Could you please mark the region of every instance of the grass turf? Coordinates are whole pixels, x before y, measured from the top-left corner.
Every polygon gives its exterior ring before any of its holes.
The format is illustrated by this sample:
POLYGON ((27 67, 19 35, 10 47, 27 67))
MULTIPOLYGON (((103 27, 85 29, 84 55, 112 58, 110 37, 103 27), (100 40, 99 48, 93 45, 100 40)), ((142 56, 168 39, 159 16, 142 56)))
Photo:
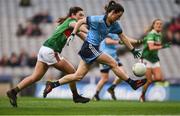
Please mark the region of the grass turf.
POLYGON ((47 99, 35 98, 19 97, 18 100, 18 108, 12 108, 9 103, 9 99, 2 97, 0 99, 0 115, 58 115, 62 114, 67 115, 155 115, 176 115, 180 114, 180 102, 148 102, 142 103, 135 101, 110 101, 108 100, 95 102, 97 101, 92 101, 88 103, 84 104, 74 104, 72 100, 56 99, 47 99))

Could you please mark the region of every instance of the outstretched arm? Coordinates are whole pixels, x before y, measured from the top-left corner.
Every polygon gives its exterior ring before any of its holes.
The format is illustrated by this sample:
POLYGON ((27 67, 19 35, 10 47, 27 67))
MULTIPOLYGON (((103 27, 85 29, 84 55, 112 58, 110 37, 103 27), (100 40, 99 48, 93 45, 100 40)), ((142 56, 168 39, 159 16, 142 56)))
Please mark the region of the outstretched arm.
POLYGON ((126 34, 125 36, 122 32, 120 35, 119 33, 119 36, 123 42, 129 49, 129 50, 133 50, 134 48, 130 42, 130 41, 126 36, 126 34))
POLYGON ((107 45, 108 44, 113 44, 114 45, 119 44, 119 40, 115 40, 110 38, 111 37, 106 37, 105 41, 107 45))
POLYGON ((81 31, 77 33, 77 36, 80 37, 81 40, 85 41, 87 34, 81 31))
MULTIPOLYGON (((120 40, 116 40, 109 38, 111 37, 106 37, 106 41, 105 39, 107 45, 108 44, 115 44, 113 45, 119 44, 123 44, 123 42, 120 38, 120 40)), ((135 44, 140 44, 144 41, 142 40, 138 40, 130 38, 126 36, 127 40, 128 39, 130 43, 134 45, 135 44)))
POLYGON ((81 30, 79 31, 82 31, 86 33, 88 32, 88 29, 84 26, 80 26, 86 23, 86 18, 82 18, 84 19, 79 20, 76 24, 73 30, 72 34, 76 34, 79 29, 81 30))
POLYGON ((153 43, 155 42, 148 42, 148 46, 149 50, 158 50, 162 48, 164 47, 160 44, 156 45, 156 44, 153 43))
MULTIPOLYGON (((86 33, 88 32, 87 26, 85 25, 80 25, 80 29, 79 27, 78 30, 83 32, 86 33)), ((75 28, 75 27, 77 23, 78 22, 73 22, 69 24, 70 27, 75 28)))
POLYGON ((134 48, 126 36, 122 33, 120 34, 119 35, 119 36, 122 40, 126 46, 127 46, 134 56, 136 58, 142 57, 141 56, 140 50, 134 48))

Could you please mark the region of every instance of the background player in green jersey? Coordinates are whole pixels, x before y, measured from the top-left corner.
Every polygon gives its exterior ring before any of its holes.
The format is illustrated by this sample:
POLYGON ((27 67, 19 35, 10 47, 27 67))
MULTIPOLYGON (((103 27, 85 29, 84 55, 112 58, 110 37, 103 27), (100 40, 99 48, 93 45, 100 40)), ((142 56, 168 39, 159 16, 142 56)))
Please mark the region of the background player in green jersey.
POLYGON ((159 60, 160 60, 158 56, 158 51, 163 48, 169 47, 169 43, 165 42, 164 41, 162 37, 162 24, 163 26, 162 20, 158 19, 154 20, 147 34, 144 38, 144 43, 143 41, 144 47, 142 55, 142 60, 146 65, 147 69, 146 74, 147 81, 145 85, 143 87, 142 94, 140 98, 140 101, 144 102, 145 100, 145 95, 146 91, 151 83, 154 81, 163 81, 164 79, 161 71, 160 64, 159 60))
MULTIPOLYGON (((43 45, 40 49, 38 54, 38 58, 34 71, 31 75, 27 77, 19 83, 16 87, 12 89, 7 92, 7 96, 9 97, 11 105, 14 107, 17 107, 17 93, 28 86, 40 80, 47 71, 50 66, 52 66, 59 70, 64 72, 67 74, 74 73, 75 71, 75 69, 72 64, 68 62, 65 58, 63 58, 60 54, 67 41, 67 39, 70 35, 72 31, 75 26, 77 21, 83 18, 84 18, 84 13, 82 8, 78 7, 73 7, 69 9, 69 12, 67 16, 63 18, 59 18, 58 23, 59 21, 59 24, 53 34, 45 41, 43 45)), ((75 82, 71 82, 73 83, 70 83, 70 87, 73 94, 73 98, 74 102, 86 103, 87 102, 91 99, 87 98, 85 98, 79 95, 77 91, 75 82)), ((82 32, 86 32, 88 31, 85 27, 81 27, 80 30, 84 31, 82 32)), ((83 38, 81 35, 81 33, 79 30, 79 36, 83 38)))

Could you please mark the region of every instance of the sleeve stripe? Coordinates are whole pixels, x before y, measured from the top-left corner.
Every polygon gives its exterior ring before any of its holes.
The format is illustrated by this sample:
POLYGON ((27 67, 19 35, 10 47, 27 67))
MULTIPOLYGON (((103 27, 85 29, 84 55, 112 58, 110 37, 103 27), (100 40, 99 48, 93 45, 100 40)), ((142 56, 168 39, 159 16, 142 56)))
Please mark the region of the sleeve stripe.
POLYGON ((146 42, 148 43, 153 43, 155 42, 150 40, 148 41, 146 42))

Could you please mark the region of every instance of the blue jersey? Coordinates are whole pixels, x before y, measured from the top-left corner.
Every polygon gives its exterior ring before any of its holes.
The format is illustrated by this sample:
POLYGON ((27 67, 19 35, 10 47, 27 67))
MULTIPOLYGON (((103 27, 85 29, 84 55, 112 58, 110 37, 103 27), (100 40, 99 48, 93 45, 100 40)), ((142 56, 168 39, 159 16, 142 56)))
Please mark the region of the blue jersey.
MULTIPOLYGON (((111 44, 111 45, 106 43, 105 40, 105 39, 101 42, 99 50, 100 48, 101 51, 110 55, 114 58, 118 57, 117 56, 116 49, 117 51, 117 45, 111 44)), ((110 33, 106 36, 109 37, 114 40, 119 40, 119 38, 117 34, 114 34, 110 33)))
POLYGON ((109 26, 106 23, 106 17, 107 19, 106 15, 102 15, 100 16, 91 16, 87 17, 87 24, 89 28, 89 30, 86 40, 87 41, 92 44, 96 46, 99 46, 101 42, 101 41, 105 39, 108 33, 118 34, 122 33, 122 30, 118 22, 115 22, 109 26))

